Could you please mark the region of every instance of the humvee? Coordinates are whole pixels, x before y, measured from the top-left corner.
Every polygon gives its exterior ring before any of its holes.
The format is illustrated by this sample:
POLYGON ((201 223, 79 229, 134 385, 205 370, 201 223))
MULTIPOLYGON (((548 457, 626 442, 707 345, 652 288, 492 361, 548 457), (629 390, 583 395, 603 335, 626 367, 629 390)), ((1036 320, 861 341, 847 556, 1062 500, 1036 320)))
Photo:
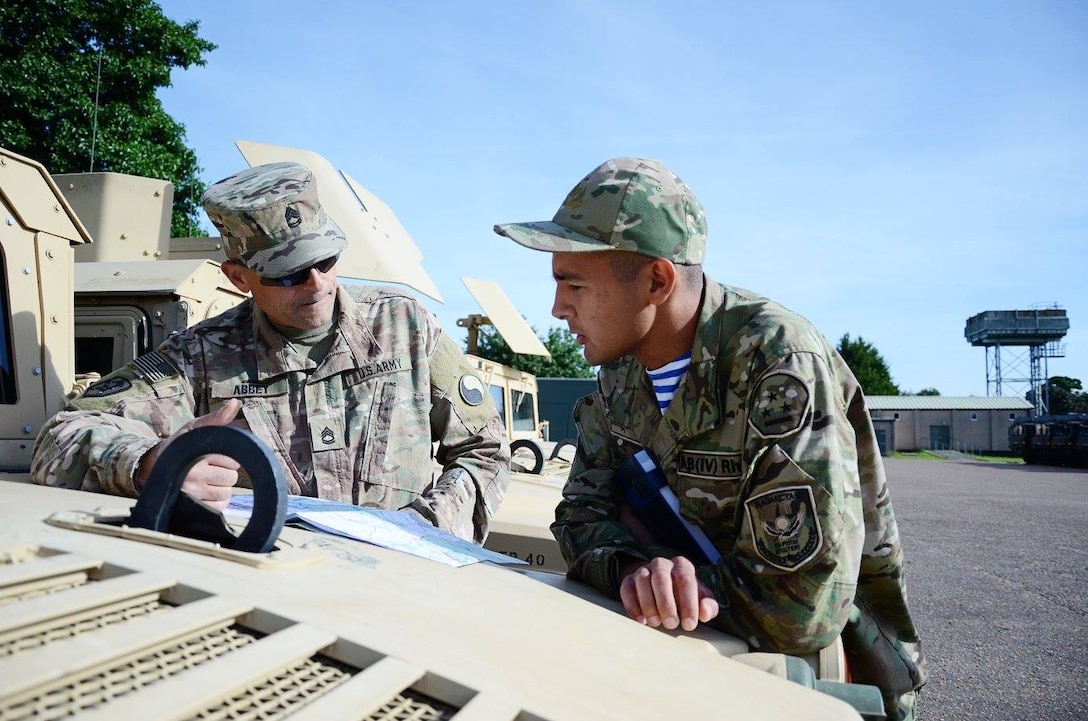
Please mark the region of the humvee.
MULTIPOLYGON (((171 527, 145 527, 134 522, 133 500, 32 485, 27 471, 34 438, 44 421, 84 384, 170 332, 241 300, 211 272, 218 264, 170 241, 137 250, 140 260, 110 258, 111 246, 141 239, 97 220, 95 241, 104 255, 80 261, 93 237, 59 184, 80 185, 74 177, 52 178, 41 165, 0 148, 0 406, 0 606, 0 718, 334 718, 407 719, 772 718, 857 719, 857 710, 828 693, 849 697, 857 689, 833 683, 844 679, 841 649, 810 660, 749 652, 745 642, 711 631, 675 635, 634 624, 610 601, 556 573, 480 563, 454 568, 382 548, 295 527, 278 529, 262 552, 235 550, 229 542, 193 539, 171 527)), ((883 716, 872 695, 851 700, 869 719, 883 716)))
POLYGON ((569 438, 551 442, 548 422, 540 420, 538 384, 535 375, 480 357, 478 347, 479 327, 492 325, 515 353, 525 355, 538 355, 550 358, 549 352, 496 282, 462 277, 463 283, 488 315, 472 314, 457 321, 458 326, 467 329, 467 354, 484 376, 510 439, 516 469, 527 473, 566 477, 573 451, 573 443, 569 438))

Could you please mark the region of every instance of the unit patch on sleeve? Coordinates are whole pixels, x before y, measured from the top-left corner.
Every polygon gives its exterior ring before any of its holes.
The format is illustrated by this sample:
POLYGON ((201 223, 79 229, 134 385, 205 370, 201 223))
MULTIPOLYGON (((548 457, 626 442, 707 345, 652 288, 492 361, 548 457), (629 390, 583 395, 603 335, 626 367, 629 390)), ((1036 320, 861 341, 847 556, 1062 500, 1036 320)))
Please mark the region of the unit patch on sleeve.
POLYGON ((463 374, 460 379, 458 385, 460 395, 464 402, 471 406, 476 406, 481 404, 484 399, 484 385, 481 379, 473 374, 463 374))
POLYGON ((806 383, 796 376, 788 373, 774 373, 764 378, 756 389, 753 399, 753 406, 749 415, 749 423, 755 431, 765 438, 782 437, 795 431, 804 423, 809 411, 811 393, 806 383))
POLYGON ((812 489, 808 486, 792 486, 768 491, 752 497, 745 502, 746 513, 755 548, 760 557, 773 566, 788 571, 796 570, 814 557, 821 549, 823 540, 812 489))
POLYGON ((118 377, 101 381, 92 385, 83 393, 83 397, 94 398, 104 397, 116 394, 130 389, 132 385, 128 379, 118 377))

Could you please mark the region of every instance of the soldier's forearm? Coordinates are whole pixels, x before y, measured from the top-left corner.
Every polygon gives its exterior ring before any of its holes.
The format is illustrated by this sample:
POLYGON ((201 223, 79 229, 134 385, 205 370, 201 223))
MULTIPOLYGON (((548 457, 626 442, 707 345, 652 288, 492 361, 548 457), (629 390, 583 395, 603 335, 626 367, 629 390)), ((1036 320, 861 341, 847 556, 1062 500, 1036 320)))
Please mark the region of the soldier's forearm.
POLYGON ((487 526, 486 522, 482 524, 475 521, 477 500, 479 496, 475 481, 470 473, 461 467, 454 467, 442 473, 432 488, 411 504, 411 508, 416 510, 435 526, 467 540, 479 543, 486 534, 487 526))
POLYGON ((700 582, 707 586, 717 598, 722 609, 720 615, 711 623, 718 629, 747 640, 751 644, 754 639, 761 650, 772 650, 785 653, 806 654, 830 645, 841 632, 846 622, 853 597, 853 588, 839 588, 839 584, 823 584, 802 574, 784 582, 781 576, 762 577, 730 571, 736 560, 725 557, 717 565, 700 567, 696 572, 700 582))

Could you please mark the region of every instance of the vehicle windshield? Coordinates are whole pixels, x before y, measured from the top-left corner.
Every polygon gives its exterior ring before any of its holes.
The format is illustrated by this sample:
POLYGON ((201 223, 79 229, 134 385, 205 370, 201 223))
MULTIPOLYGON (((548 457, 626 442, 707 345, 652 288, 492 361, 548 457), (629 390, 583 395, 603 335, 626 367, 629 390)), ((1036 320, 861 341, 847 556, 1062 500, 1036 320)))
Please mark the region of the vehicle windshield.
POLYGON ((511 393, 513 409, 513 431, 533 431, 536 429, 534 413, 534 399, 533 394, 525 391, 512 390, 511 393))
POLYGON ((504 428, 507 426, 507 415, 503 390, 502 386, 493 385, 489 385, 490 391, 495 406, 504 428))

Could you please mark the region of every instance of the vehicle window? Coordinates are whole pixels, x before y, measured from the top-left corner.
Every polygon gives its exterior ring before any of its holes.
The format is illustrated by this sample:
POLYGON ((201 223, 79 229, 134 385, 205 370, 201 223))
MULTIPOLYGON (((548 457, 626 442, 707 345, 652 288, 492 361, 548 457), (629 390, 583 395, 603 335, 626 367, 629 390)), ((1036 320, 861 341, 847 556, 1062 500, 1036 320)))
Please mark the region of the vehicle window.
POLYGON ((75 370, 77 374, 96 372, 103 376, 107 375, 114 369, 113 362, 115 351, 113 338, 84 338, 76 337, 75 342, 75 370))
POLYGON ((494 404, 502 421, 503 427, 506 427, 508 422, 503 391, 503 387, 494 385, 490 385, 489 387, 494 404))
POLYGON ((533 394, 527 392, 512 390, 511 395, 512 401, 513 431, 532 431, 536 430, 534 412, 534 399, 533 394))
POLYGON ((6 260, 0 250, 0 404, 13 404, 17 402, 14 369, 14 362, 11 329, 11 309, 7 285, 6 260))

